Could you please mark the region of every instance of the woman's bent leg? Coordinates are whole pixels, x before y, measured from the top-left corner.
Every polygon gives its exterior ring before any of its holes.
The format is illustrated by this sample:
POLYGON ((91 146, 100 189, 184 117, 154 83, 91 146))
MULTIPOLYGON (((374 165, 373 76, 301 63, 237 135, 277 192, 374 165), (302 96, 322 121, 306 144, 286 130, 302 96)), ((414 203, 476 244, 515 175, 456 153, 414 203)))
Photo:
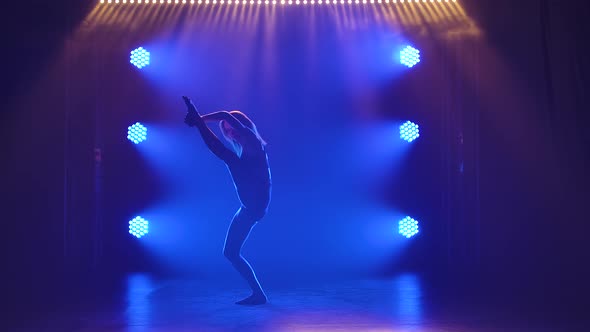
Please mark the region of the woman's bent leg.
POLYGON ((224 250, 224 254, 240 274, 248 283, 253 292, 253 296, 236 303, 241 304, 261 304, 266 303, 266 297, 254 272, 251 266, 245 258, 241 254, 241 250, 251 231, 256 222, 254 218, 245 213, 244 208, 240 208, 234 217, 228 230, 225 241, 224 250))

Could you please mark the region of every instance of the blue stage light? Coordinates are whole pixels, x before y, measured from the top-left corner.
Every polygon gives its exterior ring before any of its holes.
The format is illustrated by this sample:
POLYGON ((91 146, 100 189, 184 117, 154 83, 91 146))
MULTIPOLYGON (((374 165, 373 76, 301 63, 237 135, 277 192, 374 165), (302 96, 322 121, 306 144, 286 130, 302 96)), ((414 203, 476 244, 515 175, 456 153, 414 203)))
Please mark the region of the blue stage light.
POLYGON ((130 63, 134 65, 138 68, 140 69, 150 64, 150 53, 142 47, 140 47, 130 52, 132 53, 131 54, 130 59, 130 63))
POLYGON ((407 46, 401 51, 400 56, 400 60, 402 64, 407 66, 407 67, 411 68, 420 62, 420 51, 410 46, 407 46))
POLYGON ((139 216, 137 216, 129 222, 129 233, 137 238, 140 238, 148 233, 149 229, 149 222, 143 218, 139 216))
POLYGON ((408 142, 411 142, 415 140, 420 137, 419 130, 419 126, 416 124, 410 121, 406 121, 405 123, 400 126, 400 138, 408 142))
POLYGON ((147 128, 140 123, 138 122, 128 127, 128 133, 127 138, 131 141, 136 144, 138 144, 146 140, 147 138, 147 128))
POLYGON ((418 221, 408 216, 405 217, 405 218, 399 221, 399 234, 407 238, 409 238, 419 233, 418 221))

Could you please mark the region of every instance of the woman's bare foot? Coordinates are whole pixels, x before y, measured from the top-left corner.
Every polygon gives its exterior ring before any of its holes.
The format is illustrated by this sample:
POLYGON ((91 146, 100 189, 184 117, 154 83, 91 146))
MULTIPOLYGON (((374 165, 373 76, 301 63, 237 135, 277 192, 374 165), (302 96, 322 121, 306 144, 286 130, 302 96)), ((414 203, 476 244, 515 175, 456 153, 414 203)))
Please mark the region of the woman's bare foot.
POLYGON ((243 305, 261 305, 267 303, 267 298, 264 293, 255 293, 249 297, 237 302, 236 303, 236 304, 243 305))

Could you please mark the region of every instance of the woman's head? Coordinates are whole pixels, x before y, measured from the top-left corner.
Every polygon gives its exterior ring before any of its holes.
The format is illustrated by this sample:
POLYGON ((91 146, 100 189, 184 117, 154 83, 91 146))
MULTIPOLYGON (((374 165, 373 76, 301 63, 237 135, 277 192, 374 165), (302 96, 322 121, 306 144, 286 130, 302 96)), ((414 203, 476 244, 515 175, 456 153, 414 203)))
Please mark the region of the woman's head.
MULTIPOLYGON (((234 128, 226 121, 221 120, 220 123, 220 128, 223 135, 226 140, 233 144, 241 145, 241 139, 239 131, 234 128)), ((266 145, 266 143, 261 137, 257 130, 256 126, 253 121, 240 111, 235 110, 229 112, 232 116, 238 120, 242 125, 250 129, 254 133, 261 143, 261 144, 266 145)))

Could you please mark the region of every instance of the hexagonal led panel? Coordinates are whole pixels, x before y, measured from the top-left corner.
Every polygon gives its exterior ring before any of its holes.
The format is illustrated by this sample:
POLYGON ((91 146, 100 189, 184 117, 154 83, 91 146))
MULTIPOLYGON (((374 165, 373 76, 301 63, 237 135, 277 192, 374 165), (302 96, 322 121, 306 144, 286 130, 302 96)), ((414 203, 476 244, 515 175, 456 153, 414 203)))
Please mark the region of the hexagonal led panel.
POLYGON ((410 121, 406 121, 405 123, 400 126, 400 138, 410 143, 417 139, 420 136, 419 131, 419 126, 416 124, 410 121))
POLYGON ((399 221, 399 234, 407 238, 410 238, 414 236, 419 233, 418 221, 408 216, 405 217, 405 218, 399 221))
POLYGON ((150 53, 142 47, 140 47, 130 52, 131 53, 130 58, 130 63, 137 67, 137 68, 141 69, 146 66, 149 65, 150 61, 150 53))
POLYGON ((127 138, 131 141, 136 144, 138 144, 146 140, 147 138, 147 128, 140 123, 138 122, 128 127, 128 131, 127 138))
POLYGON ((129 233, 137 238, 140 238, 147 234, 149 230, 149 222, 143 218, 139 216, 138 216, 133 219, 129 221, 129 233))
POLYGON ((402 64, 410 68, 414 67, 414 66, 420 62, 420 51, 410 46, 407 46, 401 51, 400 56, 400 60, 402 64))

